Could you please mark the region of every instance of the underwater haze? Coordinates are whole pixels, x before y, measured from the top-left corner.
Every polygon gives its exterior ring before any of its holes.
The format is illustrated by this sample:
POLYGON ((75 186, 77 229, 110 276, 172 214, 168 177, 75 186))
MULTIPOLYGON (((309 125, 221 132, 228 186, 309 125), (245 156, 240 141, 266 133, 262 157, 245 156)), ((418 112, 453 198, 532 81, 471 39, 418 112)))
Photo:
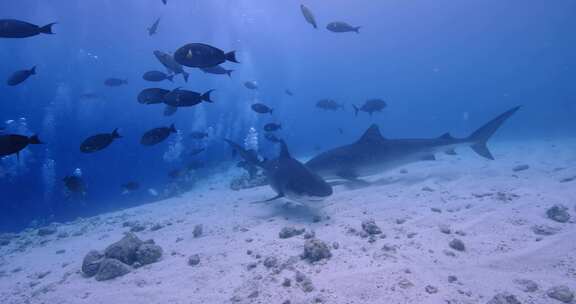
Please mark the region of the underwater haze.
POLYGON ((574 303, 574 259, 566 256, 576 248, 564 240, 573 236, 576 211, 576 85, 576 2, 569 0, 543 1, 303 0, 104 0, 58 1, 23 0, 0 2, 0 281, 1 303, 99 303, 112 299, 131 304, 147 299, 154 303, 517 303, 574 303), (117 256, 108 249, 134 242, 143 260, 117 256), (99 281, 120 280, 124 290, 111 291, 99 281), (34 256, 46 256, 51 265, 25 265, 34 256), (180 291, 186 281, 200 284, 195 294, 180 291), (179 267, 197 267, 190 276, 169 272, 179 267), (502 283, 488 282, 501 271, 502 283), (208 269, 221 270, 220 278, 208 269))

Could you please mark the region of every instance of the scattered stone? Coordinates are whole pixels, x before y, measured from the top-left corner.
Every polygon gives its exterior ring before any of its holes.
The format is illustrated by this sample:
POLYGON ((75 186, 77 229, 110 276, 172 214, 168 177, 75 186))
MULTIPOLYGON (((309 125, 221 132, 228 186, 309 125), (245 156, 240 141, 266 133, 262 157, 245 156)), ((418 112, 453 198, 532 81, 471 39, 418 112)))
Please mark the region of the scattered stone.
POLYGON ((412 282, 407 279, 403 279, 398 282, 399 287, 404 288, 402 289, 407 289, 412 287, 415 285, 412 282))
POLYGON ((434 286, 430 285, 428 285, 425 287, 425 291, 430 294, 436 294, 438 292, 438 288, 434 286))
POLYGON ((452 230, 451 232, 451 227, 449 225, 445 224, 441 224, 440 226, 439 224, 439 228, 442 233, 447 234, 451 234, 452 230))
POLYGON ((61 249, 59 250, 58 250, 54 253, 59 254, 63 254, 67 251, 65 249, 61 249))
POLYGON ((136 251, 135 255, 136 261, 142 265, 146 265, 157 262, 161 258, 163 251, 160 246, 153 244, 145 243, 140 245, 136 251))
POLYGON ((319 215, 314 215, 312 219, 313 224, 314 223, 317 223, 321 221, 322 219, 323 218, 319 215))
POLYGON ((518 172, 526 170, 530 168, 530 166, 525 164, 524 165, 520 165, 513 167, 513 171, 516 172, 518 172))
POLYGON ((103 260, 100 264, 99 270, 95 277, 96 281, 101 281, 113 279, 124 275, 130 272, 130 267, 127 265, 116 259, 110 259, 108 258, 103 260))
POLYGON ((116 259, 126 264, 131 265, 136 261, 136 252, 139 246, 144 243, 135 235, 131 233, 127 233, 121 240, 117 242, 112 244, 105 249, 105 254, 106 258, 112 259, 116 259))
POLYGON ((396 219, 396 224, 399 224, 400 225, 406 222, 406 219, 404 218, 400 219, 396 219))
POLYGON ((66 238, 69 237, 69 233, 67 232, 61 232, 56 236, 60 239, 66 238))
POLYGON ((37 279, 42 279, 49 275, 50 273, 51 275, 51 271, 44 271, 46 272, 41 272, 36 274, 37 279))
POLYGON ((458 281, 458 278, 455 276, 452 275, 448 276, 448 281, 449 283, 453 283, 458 281))
POLYGON ((201 237, 203 234, 203 225, 201 224, 199 224, 195 226, 193 232, 193 237, 196 238, 201 237))
POLYGON ((570 219, 570 215, 567 207, 563 205, 557 204, 547 210, 546 214, 547 214, 548 218, 561 223, 565 223, 569 221, 570 219))
POLYGON ((545 225, 535 225, 531 227, 531 229, 535 234, 539 235, 548 236, 553 235, 557 233, 562 229, 554 227, 553 227, 545 225))
POLYGON ((157 223, 153 225, 150 229, 152 231, 157 231, 165 227, 163 226, 165 225, 159 224, 161 223, 157 223))
POLYGON ((339 249, 340 246, 338 242, 333 242, 332 247, 332 248, 336 250, 339 249))
POLYGON ((559 181, 562 183, 572 182, 572 181, 576 180, 576 176, 571 176, 573 177, 569 177, 563 178, 559 181))
POLYGON ((146 230, 146 226, 142 224, 138 223, 137 225, 131 227, 130 232, 140 232, 146 230))
POLYGON ((251 270, 257 267, 258 263, 256 262, 251 262, 253 263, 249 263, 247 266, 247 270, 251 270))
POLYGON ((277 258, 273 256, 269 256, 264 260, 263 264, 266 268, 271 269, 269 268, 274 268, 278 266, 278 260, 277 258))
POLYGON ((291 279, 287 278, 284 278, 284 280, 282 284, 283 287, 291 287, 292 282, 291 279))
POLYGON ((330 251, 329 246, 321 240, 313 238, 306 240, 304 247, 304 251, 300 258, 310 261, 308 262, 316 262, 321 260, 330 258, 332 255, 330 251))
POLYGON ((54 234, 58 231, 57 230, 55 227, 51 227, 49 226, 47 227, 43 227, 38 229, 37 234, 39 236, 46 236, 54 234))
POLYGON ((466 250, 464 243, 459 239, 452 239, 454 240, 450 241, 449 245, 452 249, 463 252, 464 251, 466 250))
POLYGON ((100 266, 100 263, 104 257, 105 256, 98 251, 94 250, 88 252, 84 258, 82 265, 82 271, 86 277, 91 277, 97 274, 100 266))
POLYGON ((519 280, 515 280, 514 282, 519 285, 520 290, 524 291, 525 292, 534 292, 538 290, 538 286, 537 283, 531 280, 525 279, 517 279, 519 280))
POLYGON ((279 233, 279 238, 284 239, 290 238, 296 236, 303 234, 305 231, 305 229, 304 228, 300 229, 298 229, 294 227, 284 227, 279 233))
POLYGON ((487 302, 487 304, 522 304, 514 295, 507 293, 500 293, 496 295, 493 298, 487 302))
POLYGON ((382 230, 376 224, 374 220, 372 219, 368 220, 366 220, 362 222, 362 229, 367 233, 370 235, 382 234, 382 230))
POLYGON ((442 210, 440 208, 432 207, 431 210, 432 212, 441 213, 442 213, 442 210))
POLYGON ((571 303, 574 299, 575 296, 573 292, 566 286, 561 285, 559 286, 554 286, 547 290, 546 294, 551 298, 559 301, 565 303, 571 303))
POLYGON ((197 254, 193 254, 195 255, 191 255, 188 259, 188 265, 193 266, 195 266, 199 264, 200 262, 200 256, 197 254))
POLYGON ((430 192, 434 192, 435 190, 428 186, 426 186, 422 188, 422 191, 430 192))
POLYGON ((315 237, 315 231, 306 231, 308 232, 304 233, 303 238, 306 239, 311 239, 315 237))

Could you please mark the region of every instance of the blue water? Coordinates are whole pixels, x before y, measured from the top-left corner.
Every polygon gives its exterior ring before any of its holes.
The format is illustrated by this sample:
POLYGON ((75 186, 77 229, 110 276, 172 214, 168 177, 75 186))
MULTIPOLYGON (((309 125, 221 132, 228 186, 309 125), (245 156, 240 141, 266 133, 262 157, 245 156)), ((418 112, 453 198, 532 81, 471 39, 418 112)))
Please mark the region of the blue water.
POLYGON ((59 1, 26 0, 0 2, 0 19, 18 19, 41 25, 58 22, 54 27, 55 35, 44 35, 23 39, 0 39, 0 78, 7 79, 14 71, 37 66, 37 74, 16 88, 0 83, 0 120, 10 133, 39 135, 46 145, 28 147, 18 162, 13 155, 0 160, 0 231, 20 230, 34 220, 42 222, 63 221, 157 200, 146 189, 153 188, 161 192, 169 182, 168 171, 184 166, 194 158, 205 165, 195 173, 197 181, 220 174, 237 162, 221 139, 226 137, 242 142, 252 126, 260 133, 259 146, 263 154, 274 155, 275 147, 262 138, 262 126, 270 121, 282 123, 281 137, 285 139, 296 158, 310 157, 321 150, 354 141, 371 123, 378 123, 386 137, 434 137, 448 131, 463 137, 494 116, 516 105, 523 105, 522 110, 498 132, 502 140, 574 137, 576 109, 576 34, 576 2, 569 0, 543 1, 476 0, 470 1, 439 0, 435 1, 334 1, 308 0, 304 3, 315 13, 320 29, 314 30, 302 17, 298 1, 245 0, 170 0, 166 7, 158 0, 105 0, 59 1), (179 75, 174 83, 148 83, 141 78, 147 70, 165 70, 151 53, 155 50, 170 52, 189 42, 204 42, 227 51, 237 50, 240 64, 226 63, 224 67, 235 70, 233 77, 210 75, 188 67, 190 81, 186 84, 179 75), (172 89, 179 87, 201 92, 214 88, 213 103, 182 109, 172 117, 163 117, 161 105, 140 105, 135 98, 140 90, 150 87, 172 89), (80 153, 79 146, 83 139, 93 134, 110 132, 119 127, 122 137, 104 151, 88 155, 80 153), (182 142, 174 135, 164 143, 151 148, 140 146, 139 139, 145 131, 173 123, 181 132, 182 142), (87 198, 82 201, 66 199, 61 179, 71 173, 80 168, 87 187, 87 198), (368 98, 383 98, 389 107, 371 117, 364 113, 354 118, 351 104, 361 105, 368 98), (362 26, 360 33, 334 34, 325 29, 326 23, 339 20, 362 26), (346 105, 344 111, 324 112, 313 106, 321 98, 332 98, 346 105), (208 149, 197 157, 165 155, 172 148, 190 149, 199 145, 208 149), (273 116, 256 114, 249 107, 258 101, 275 108, 273 116), (133 180, 142 184, 139 192, 122 196, 120 185, 133 180), (207 131, 212 135, 200 145, 187 137, 190 131, 207 131), (104 80, 110 77, 128 79, 128 85, 116 88, 104 87, 104 80), (150 37, 146 30, 157 18, 161 18, 158 34, 150 37), (256 91, 245 89, 243 82, 256 80, 260 88, 256 91), (102 97, 97 100, 82 100, 79 95, 91 92, 102 97), (285 95, 286 88, 294 92, 294 96, 285 95))

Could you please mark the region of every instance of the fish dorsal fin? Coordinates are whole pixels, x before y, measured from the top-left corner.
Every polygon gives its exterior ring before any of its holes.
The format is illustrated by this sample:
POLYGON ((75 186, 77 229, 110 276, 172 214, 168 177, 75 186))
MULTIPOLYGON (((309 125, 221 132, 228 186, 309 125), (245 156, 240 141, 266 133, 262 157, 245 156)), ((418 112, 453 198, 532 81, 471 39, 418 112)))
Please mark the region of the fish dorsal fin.
POLYGON ((445 133, 438 137, 440 139, 454 139, 454 138, 451 134, 447 132, 448 133, 445 133))
POLYGON ((373 142, 384 141, 385 139, 380 132, 378 125, 374 124, 372 124, 365 132, 362 136, 358 141, 359 142, 373 142))

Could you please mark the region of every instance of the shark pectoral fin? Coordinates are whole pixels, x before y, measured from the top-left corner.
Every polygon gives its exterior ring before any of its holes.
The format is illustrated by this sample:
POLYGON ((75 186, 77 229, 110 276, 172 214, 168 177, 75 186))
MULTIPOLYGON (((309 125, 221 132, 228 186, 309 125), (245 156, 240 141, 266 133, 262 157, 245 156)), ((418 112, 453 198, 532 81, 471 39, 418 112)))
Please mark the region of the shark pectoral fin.
POLYGON ((456 151, 454 149, 450 149, 448 150, 447 150, 444 152, 448 155, 457 155, 456 151))
POLYGON ((430 155, 426 155, 422 157, 422 160, 432 161, 436 160, 436 159, 435 155, 431 154, 430 155))

